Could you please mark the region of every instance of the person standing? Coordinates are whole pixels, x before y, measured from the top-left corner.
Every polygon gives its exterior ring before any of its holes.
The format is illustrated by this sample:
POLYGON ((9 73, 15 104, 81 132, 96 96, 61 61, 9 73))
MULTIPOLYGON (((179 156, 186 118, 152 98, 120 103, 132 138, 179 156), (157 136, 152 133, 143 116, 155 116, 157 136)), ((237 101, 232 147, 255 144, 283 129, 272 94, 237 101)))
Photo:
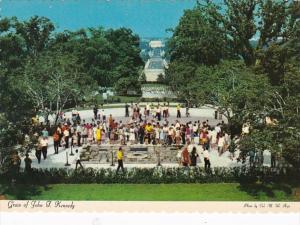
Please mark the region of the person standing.
POLYGON ((133 145, 135 143, 135 139, 134 128, 132 125, 129 130, 129 140, 131 145, 133 145))
POLYGON ((210 168, 210 164, 211 166, 210 162, 210 158, 209 153, 207 149, 206 148, 203 152, 204 159, 205 165, 205 170, 209 170, 210 168))
POLYGON ((48 141, 47 138, 43 137, 40 139, 40 141, 41 149, 44 160, 46 160, 47 156, 48 141))
POLYGON ((64 135, 65 149, 69 148, 69 140, 70 132, 68 127, 67 126, 63 132, 64 135))
POLYGON ((197 153, 195 145, 192 150, 190 158, 191 158, 191 166, 197 166, 197 159, 199 156, 197 153))
POLYGON ((26 158, 24 159, 25 165, 25 171, 29 173, 30 171, 31 173, 32 168, 31 167, 32 161, 29 157, 29 155, 30 154, 26 153, 26 158))
POLYGON ((87 144, 88 132, 88 124, 84 123, 82 127, 82 144, 87 144))
POLYGON ((96 130, 96 141, 99 146, 101 143, 101 129, 99 124, 96 130))
POLYGON ((42 132, 42 136, 46 138, 48 138, 49 134, 46 128, 47 127, 45 127, 42 132))
POLYGON ((58 132, 59 138, 59 147, 62 147, 61 142, 61 141, 63 137, 63 133, 61 128, 61 124, 59 123, 56 129, 57 134, 58 132))
POLYGON ((98 109, 96 105, 95 105, 93 109, 94 117, 95 120, 97 120, 98 109))
POLYGON ((146 105, 146 109, 147 117, 151 116, 150 115, 150 106, 148 102, 146 105))
POLYGON ((41 139, 40 141, 41 138, 38 139, 38 144, 36 148, 35 155, 37 159, 39 164, 40 164, 41 158, 41 151, 42 149, 41 144, 41 139))
POLYGON ((165 139, 165 134, 162 126, 161 128, 160 126, 159 131, 159 142, 161 145, 165 145, 166 144, 165 139))
POLYGON ((170 106, 169 102, 167 102, 166 111, 166 117, 169 117, 170 116, 169 107, 170 106))
POLYGON ((125 117, 129 117, 129 106, 126 102, 125 107, 125 117))
POLYGON ((188 103, 186 106, 186 117, 190 117, 189 108, 188 103))
POLYGON ((180 112, 181 107, 180 104, 177 104, 177 108, 176 106, 177 110, 177 118, 181 118, 181 110, 180 112))
POLYGON ((77 144, 80 148, 81 144, 81 139, 83 131, 82 125, 81 125, 79 121, 76 128, 77 136, 77 144))
POLYGON ((182 165, 185 167, 188 167, 191 163, 191 161, 189 153, 187 147, 185 147, 181 154, 182 161, 182 165))
POLYGON ((138 135, 140 144, 144 144, 144 140, 145 132, 143 125, 140 125, 138 132, 138 135))
POLYGON ((164 102, 162 110, 163 112, 163 118, 166 118, 167 117, 166 113, 167 115, 166 110, 166 104, 164 102))
POLYGON ((55 150, 54 154, 58 154, 59 146, 60 145, 59 140, 60 138, 58 133, 57 130, 56 130, 53 135, 54 146, 54 150, 55 150))
POLYGON ((220 156, 224 153, 225 145, 225 136, 221 131, 218 141, 218 148, 219 156, 220 156))
POLYGON ((118 174, 120 167, 122 170, 123 175, 124 173, 123 158, 123 151, 121 147, 119 147, 119 149, 117 153, 118 166, 117 169, 116 173, 118 174))
POLYGON ((146 144, 150 144, 151 142, 151 140, 153 132, 153 127, 151 123, 149 121, 148 123, 145 127, 145 132, 147 141, 146 144))
POLYGON ((161 108, 159 104, 158 105, 156 109, 156 117, 158 121, 161 121, 161 108))
POLYGON ((80 153, 77 148, 75 152, 76 156, 76 165, 75 169, 76 171, 79 164, 82 169, 83 169, 83 167, 81 163, 80 157, 80 153))

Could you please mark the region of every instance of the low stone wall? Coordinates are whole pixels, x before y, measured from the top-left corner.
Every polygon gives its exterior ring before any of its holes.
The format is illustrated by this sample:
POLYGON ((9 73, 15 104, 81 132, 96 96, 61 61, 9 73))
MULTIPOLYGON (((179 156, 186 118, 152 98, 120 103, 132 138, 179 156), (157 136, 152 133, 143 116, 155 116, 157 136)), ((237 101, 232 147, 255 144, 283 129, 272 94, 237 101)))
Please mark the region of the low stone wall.
MULTIPOLYGON (((133 145, 131 146, 122 146, 124 154, 124 160, 123 158, 124 163, 137 164, 154 164, 159 162, 164 163, 177 163, 177 156, 178 152, 182 147, 170 146, 144 145, 133 145)), ((117 159, 116 157, 119 146, 113 145, 87 145, 82 148, 80 155, 82 161, 86 163, 112 164, 112 159, 116 164, 117 159)))
POLYGON ((161 86, 152 86, 154 87, 148 86, 142 86, 141 90, 142 92, 142 97, 145 98, 176 98, 176 95, 171 91, 170 87, 163 85, 161 86))

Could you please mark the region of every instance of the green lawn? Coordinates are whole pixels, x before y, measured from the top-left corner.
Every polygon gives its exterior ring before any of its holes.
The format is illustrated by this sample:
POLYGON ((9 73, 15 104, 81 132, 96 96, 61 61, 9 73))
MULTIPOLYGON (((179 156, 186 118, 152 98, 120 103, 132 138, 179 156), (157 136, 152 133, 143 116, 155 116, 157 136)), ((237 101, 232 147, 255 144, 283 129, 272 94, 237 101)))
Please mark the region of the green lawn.
POLYGON ((97 200, 144 201, 218 201, 295 201, 299 200, 294 196, 291 188, 284 186, 272 186, 268 187, 264 186, 241 186, 237 183, 222 183, 218 184, 63 184, 51 185, 44 187, 18 187, 15 192, 10 189, 10 193, 5 193, 5 197, 8 199, 28 199, 51 200, 97 200))

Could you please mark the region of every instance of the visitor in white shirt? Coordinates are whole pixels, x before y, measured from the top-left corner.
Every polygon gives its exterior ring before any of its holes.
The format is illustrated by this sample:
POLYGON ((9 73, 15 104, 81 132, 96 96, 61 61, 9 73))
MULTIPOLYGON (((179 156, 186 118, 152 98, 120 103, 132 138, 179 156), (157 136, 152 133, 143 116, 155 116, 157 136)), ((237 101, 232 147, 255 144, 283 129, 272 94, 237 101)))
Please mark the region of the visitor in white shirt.
POLYGON ((76 149, 75 153, 76 161, 76 165, 75 170, 77 170, 77 166, 80 165, 80 166, 83 170, 83 167, 80 160, 80 153, 78 149, 76 149))
POLYGON ((203 154, 205 165, 205 170, 211 169, 210 168, 210 156, 208 150, 206 150, 208 149, 204 150, 203 154))
POLYGON ((215 130, 217 134, 221 132, 221 128, 219 123, 215 128, 215 130))

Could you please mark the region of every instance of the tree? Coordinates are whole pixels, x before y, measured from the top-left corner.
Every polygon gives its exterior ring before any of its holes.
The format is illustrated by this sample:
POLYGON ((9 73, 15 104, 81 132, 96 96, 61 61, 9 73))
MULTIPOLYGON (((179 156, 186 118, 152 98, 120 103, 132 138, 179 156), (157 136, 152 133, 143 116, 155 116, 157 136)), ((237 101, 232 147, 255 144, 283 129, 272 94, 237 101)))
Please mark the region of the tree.
POLYGON ((16 34, 20 35, 24 40, 25 42, 26 49, 29 55, 36 58, 40 52, 47 48, 51 35, 55 28, 53 24, 48 18, 35 16, 31 18, 30 17, 29 21, 20 22, 16 20, 14 26, 16 30, 16 34))
MULTIPOLYGON (((78 57, 78 62, 83 64, 83 67, 87 74, 95 80, 99 86, 106 87, 122 87, 119 85, 115 86, 120 78, 128 78, 127 80, 138 79, 140 74, 138 70, 143 66, 143 62, 139 55, 140 51, 139 46, 139 37, 133 34, 130 29, 122 28, 114 30, 113 29, 105 30, 102 27, 96 28, 82 29, 75 32, 66 32, 56 35, 55 40, 52 41, 51 48, 64 52, 68 54, 72 53, 78 57)), ((139 89, 138 85, 134 85, 133 88, 139 89)), ((122 92, 125 90, 116 90, 122 92)))
POLYGON ((254 65, 256 61, 256 51, 269 46, 270 43, 279 42, 277 41, 284 42, 285 40, 283 36, 286 31, 288 20, 288 1, 276 1, 268 0, 264 1, 250 0, 224 0, 227 9, 222 19, 231 43, 237 54, 239 54, 244 60, 246 65, 249 66, 254 65), (251 43, 252 38, 258 38, 256 49, 251 43), (257 35, 259 31, 259 37, 257 35))
POLYGON ((34 100, 36 107, 44 111, 46 107, 54 110, 55 109, 57 113, 61 112, 65 105, 72 100, 76 102, 80 97, 84 95, 84 91, 88 90, 92 91, 92 82, 82 70, 82 66, 77 63, 77 58, 70 55, 65 55, 57 53, 51 53, 47 52, 34 61, 30 61, 26 64, 24 73, 20 79, 21 83, 20 84, 27 96, 34 100), (90 87, 86 88, 88 84, 90 87))
POLYGON ((122 78, 121 78, 116 82, 115 87, 117 91, 120 95, 127 95, 128 93, 128 91, 140 90, 140 84, 135 78, 131 77, 124 77, 122 78))
POLYGON ((194 102, 198 100, 196 99, 197 92, 200 88, 196 82, 195 81, 196 77, 195 76, 196 66, 194 63, 190 63, 182 61, 174 61, 174 62, 170 64, 169 68, 166 71, 166 78, 165 76, 166 83, 170 85, 171 89, 176 95, 189 104, 196 103, 194 102))
POLYGON ((16 75, 22 71, 23 66, 26 55, 24 44, 21 37, 17 34, 14 25, 16 22, 16 18, 4 18, 0 20, 0 103, 0 114, 4 115, 7 120, 11 122, 15 122, 20 121, 32 113, 32 101, 24 96, 24 93, 18 90, 15 80, 16 75))
POLYGON ((140 68, 144 66, 144 62, 142 60, 140 56, 140 50, 139 46, 141 41, 137 35, 133 34, 132 30, 125 28, 120 28, 115 30, 110 29, 106 31, 105 36, 106 39, 109 40, 111 48, 115 50, 114 53, 115 54, 112 61, 116 63, 113 64, 113 70, 110 77, 112 84, 116 84, 115 87, 118 92, 122 91, 118 89, 120 85, 119 79, 130 81, 133 85, 130 88, 140 93, 140 85, 136 83, 140 76, 140 68))
POLYGON ((175 29, 172 38, 168 41, 169 53, 172 61, 180 61, 178 60, 188 61, 199 64, 212 65, 218 64, 220 60, 230 56, 230 52, 226 34, 222 23, 212 17, 210 12, 214 12, 214 16, 222 16, 217 12, 218 7, 210 2, 208 5, 202 6, 198 5, 193 9, 185 11, 183 16, 181 17, 178 25, 175 29))

